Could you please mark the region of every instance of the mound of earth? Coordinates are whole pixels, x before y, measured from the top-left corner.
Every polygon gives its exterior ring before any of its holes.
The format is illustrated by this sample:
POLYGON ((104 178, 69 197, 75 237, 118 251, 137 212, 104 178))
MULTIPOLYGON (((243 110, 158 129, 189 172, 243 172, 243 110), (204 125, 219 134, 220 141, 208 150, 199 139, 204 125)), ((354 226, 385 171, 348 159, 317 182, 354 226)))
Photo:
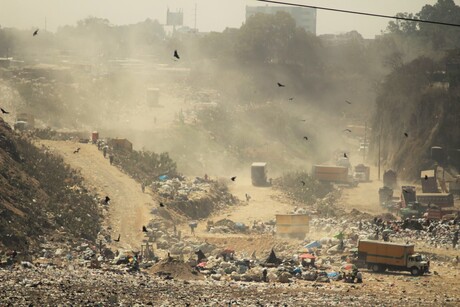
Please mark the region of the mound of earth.
POLYGON ((149 269, 149 273, 161 276, 169 276, 175 279, 186 280, 201 280, 205 277, 198 272, 192 270, 189 264, 174 259, 172 260, 164 259, 149 269))
POLYGON ((95 240, 99 230, 100 220, 98 205, 92 193, 83 186, 83 180, 79 173, 73 170, 63 162, 62 158, 49 153, 46 148, 36 148, 26 136, 15 133, 0 117, 0 252, 7 249, 16 250, 26 257, 29 253, 40 252, 39 244, 47 238, 51 238, 59 232, 60 241, 79 239, 95 240))

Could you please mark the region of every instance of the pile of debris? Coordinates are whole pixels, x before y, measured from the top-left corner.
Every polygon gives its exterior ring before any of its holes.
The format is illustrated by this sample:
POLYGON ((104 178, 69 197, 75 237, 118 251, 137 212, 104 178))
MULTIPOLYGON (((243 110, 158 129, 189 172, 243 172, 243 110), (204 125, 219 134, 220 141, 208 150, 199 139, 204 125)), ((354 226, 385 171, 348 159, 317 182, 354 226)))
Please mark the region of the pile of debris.
POLYGON ((181 213, 189 218, 196 219, 206 218, 213 212, 231 205, 237 204, 239 200, 229 192, 225 184, 215 181, 198 177, 192 180, 183 177, 181 178, 167 179, 156 181, 152 184, 152 190, 158 193, 164 199, 163 202, 167 203, 168 207, 181 213))
POLYGON ((211 191, 211 182, 203 180, 197 176, 194 181, 188 180, 181 180, 178 178, 169 179, 162 181, 157 181, 152 184, 152 189, 157 192, 162 197, 169 200, 180 201, 184 201, 195 200, 203 198, 211 191))

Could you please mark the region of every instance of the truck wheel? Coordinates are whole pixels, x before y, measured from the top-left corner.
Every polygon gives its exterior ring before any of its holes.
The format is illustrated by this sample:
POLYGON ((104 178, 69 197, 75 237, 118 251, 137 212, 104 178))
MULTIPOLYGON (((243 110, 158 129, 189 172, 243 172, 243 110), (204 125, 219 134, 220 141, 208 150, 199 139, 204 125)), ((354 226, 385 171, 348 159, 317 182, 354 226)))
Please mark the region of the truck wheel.
POLYGON ((379 265, 377 264, 373 264, 372 267, 372 271, 375 272, 380 272, 381 269, 379 265))
POLYGON ((419 268, 415 267, 412 267, 410 273, 411 271, 411 275, 413 276, 417 276, 420 275, 420 272, 419 268))

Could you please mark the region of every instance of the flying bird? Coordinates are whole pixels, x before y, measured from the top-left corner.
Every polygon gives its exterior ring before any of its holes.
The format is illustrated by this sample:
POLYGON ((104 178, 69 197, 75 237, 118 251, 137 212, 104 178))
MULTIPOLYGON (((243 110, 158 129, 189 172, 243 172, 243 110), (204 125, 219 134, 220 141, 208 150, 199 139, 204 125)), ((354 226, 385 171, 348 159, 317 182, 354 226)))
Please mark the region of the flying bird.
POLYGON ((408 133, 405 132, 404 135, 407 139, 408 136, 408 133))
POLYGON ((286 86, 282 84, 278 82, 277 82, 278 87, 284 87, 286 86))
POLYGON ((291 97, 287 100, 292 101, 295 99, 292 97, 291 97))
POLYGON ((75 150, 74 150, 73 154, 74 152, 74 154, 79 152, 80 151, 80 147, 79 147, 75 150))
POLYGON ((108 204, 111 199, 110 200, 109 196, 106 196, 105 199, 105 204, 108 204))
POLYGON ((117 239, 114 239, 115 242, 119 242, 120 240, 120 234, 119 234, 117 239))
POLYGON ((0 108, 0 109, 3 115, 4 114, 8 114, 10 113, 2 108, 0 108))
POLYGON ((33 36, 34 36, 38 35, 39 29, 37 29, 33 32, 33 36))
POLYGON ((301 181, 301 182, 303 185, 304 187, 306 185, 305 181, 301 181))
POLYGON ((174 50, 174 58, 179 59, 180 59, 180 57, 177 51, 178 50, 174 50))
POLYGON ((346 153, 345 152, 343 156, 345 157, 343 158, 348 158, 346 153))
POLYGON ((159 205, 160 207, 164 207, 164 205, 161 201, 159 205))
POLYGON ((235 176, 230 178, 232 179, 230 180, 235 181, 237 177, 235 176))
POLYGON ((428 180, 428 176, 426 174, 425 176, 425 180, 428 180))
POLYGON ((307 120, 304 119, 299 120, 305 122, 307 120))
POLYGON ((148 232, 147 228, 144 226, 142 226, 142 232, 148 232))
POLYGON ((352 104, 350 101, 346 100, 344 101, 348 104, 352 104))
POLYGON ((346 131, 351 133, 351 130, 349 129, 344 129, 343 132, 345 132, 346 131))
POLYGON ((306 136, 302 137, 306 140, 308 140, 308 137, 306 136))

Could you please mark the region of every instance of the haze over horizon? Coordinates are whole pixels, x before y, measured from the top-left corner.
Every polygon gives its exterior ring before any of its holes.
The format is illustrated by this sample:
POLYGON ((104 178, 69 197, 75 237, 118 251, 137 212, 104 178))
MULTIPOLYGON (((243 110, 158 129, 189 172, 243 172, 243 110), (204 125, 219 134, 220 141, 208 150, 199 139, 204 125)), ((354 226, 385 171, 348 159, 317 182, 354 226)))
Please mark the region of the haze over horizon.
MULTIPOLYGON (((37 28, 45 28, 45 19, 47 31, 55 31, 61 26, 74 24, 79 20, 91 16, 108 19, 112 24, 119 25, 141 22, 149 18, 158 20, 163 25, 166 21, 166 12, 168 8, 172 11, 182 9, 184 13, 184 25, 194 28, 195 23, 195 6, 196 8, 196 25, 199 31, 205 32, 214 31, 221 31, 228 27, 238 28, 245 22, 245 6, 260 6, 266 4, 252 0, 194 0, 168 0, 162 1, 136 0, 135 4, 125 0, 101 0, 97 1, 85 0, 76 1, 64 0, 44 0, 40 1, 28 0, 0 0, 0 27, 14 27, 22 29, 37 28)), ((317 34, 337 34, 356 30, 366 38, 372 38, 385 30, 390 19, 363 16, 318 10, 317 15, 317 34)), ((417 13, 426 4, 435 4, 436 0, 420 0, 402 1, 394 0, 378 1, 356 0, 343 1, 337 0, 293 0, 288 2, 381 14, 394 16, 399 12, 417 13)), ((460 4, 460 0, 456 0, 455 3, 460 4)))

